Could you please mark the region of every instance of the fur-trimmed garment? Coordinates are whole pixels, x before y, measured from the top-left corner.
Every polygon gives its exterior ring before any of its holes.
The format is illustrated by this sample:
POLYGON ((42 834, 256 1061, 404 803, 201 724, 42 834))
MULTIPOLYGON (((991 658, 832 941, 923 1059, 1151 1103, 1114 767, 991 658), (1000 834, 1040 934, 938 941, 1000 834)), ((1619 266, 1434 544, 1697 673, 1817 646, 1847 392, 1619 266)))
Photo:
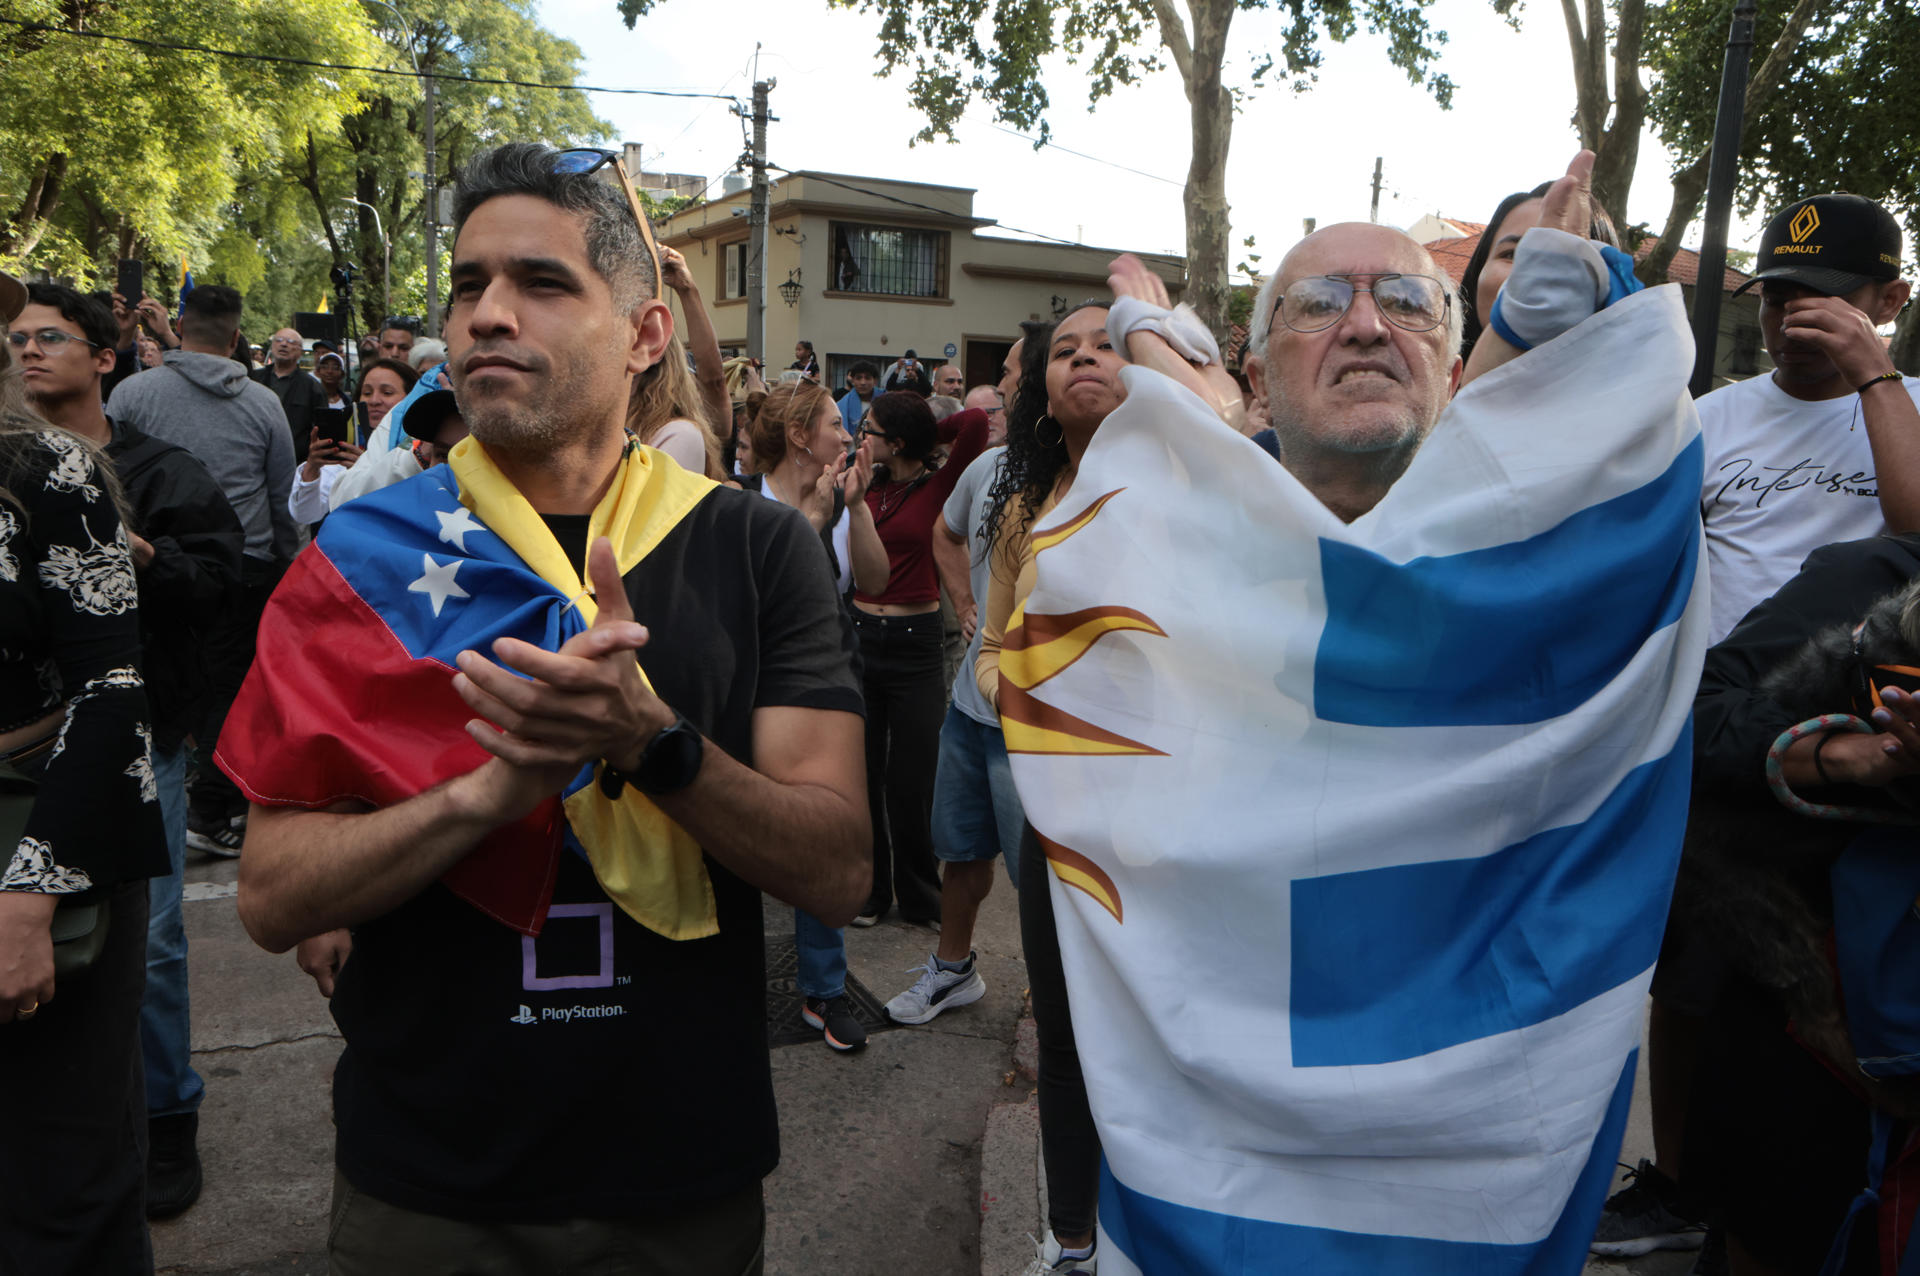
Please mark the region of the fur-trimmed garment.
MULTIPOLYGON (((1809 556, 1799 575, 1751 611, 1724 641, 1709 652, 1695 710, 1695 785, 1683 861, 1674 897, 1672 925, 1714 948, 1734 972, 1780 994, 1800 1039, 1864 1091, 1872 1103, 1902 1119, 1920 1119, 1920 1079, 1877 1083, 1860 1072, 1848 1034, 1830 949, 1832 910, 1828 870, 1863 824, 1810 818, 1785 809, 1765 784, 1764 760, 1779 733, 1820 714, 1858 712, 1853 705, 1853 628, 1864 619, 1860 648, 1867 664, 1920 664, 1920 547, 1920 536, 1902 534, 1826 546, 1809 556)), ((1907 814, 1899 790, 1837 786, 1805 795, 1814 801, 1907 814)))

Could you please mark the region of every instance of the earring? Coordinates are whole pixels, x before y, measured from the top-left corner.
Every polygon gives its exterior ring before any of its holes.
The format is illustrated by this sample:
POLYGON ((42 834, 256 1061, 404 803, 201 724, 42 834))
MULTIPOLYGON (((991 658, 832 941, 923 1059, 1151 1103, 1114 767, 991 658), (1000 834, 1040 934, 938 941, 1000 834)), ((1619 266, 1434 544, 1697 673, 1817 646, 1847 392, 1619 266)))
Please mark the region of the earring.
POLYGON ((1063 442, 1064 434, 1062 427, 1050 414, 1044 414, 1035 425, 1035 439, 1043 448, 1052 448, 1058 446, 1063 442), (1053 423, 1057 435, 1053 441, 1045 441, 1041 436, 1041 427, 1048 423, 1053 423))

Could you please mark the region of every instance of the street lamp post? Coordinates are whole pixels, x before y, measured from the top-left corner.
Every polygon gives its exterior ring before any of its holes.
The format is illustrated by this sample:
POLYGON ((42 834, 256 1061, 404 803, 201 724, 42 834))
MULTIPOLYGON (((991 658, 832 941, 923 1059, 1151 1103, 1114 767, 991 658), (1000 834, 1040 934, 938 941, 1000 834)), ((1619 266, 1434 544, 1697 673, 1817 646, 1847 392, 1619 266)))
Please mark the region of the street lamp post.
POLYGON ((385 233, 378 209, 374 205, 350 196, 346 201, 366 209, 372 213, 383 244, 383 304, 387 315, 392 315, 391 296, 391 262, 390 241, 385 233))

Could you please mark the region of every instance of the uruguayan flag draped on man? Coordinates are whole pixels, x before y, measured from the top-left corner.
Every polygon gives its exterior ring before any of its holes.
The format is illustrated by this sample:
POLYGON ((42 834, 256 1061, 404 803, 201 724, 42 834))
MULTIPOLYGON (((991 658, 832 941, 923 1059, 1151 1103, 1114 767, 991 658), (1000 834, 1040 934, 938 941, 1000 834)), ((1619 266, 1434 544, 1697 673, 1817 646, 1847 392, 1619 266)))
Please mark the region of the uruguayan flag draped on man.
POLYGON ((1190 394, 1154 372, 1127 370, 1128 400, 1101 425, 1067 499, 1036 528, 1036 585, 1006 642, 1002 705, 1018 789, 1047 850, 1078 1045, 1107 1161, 1100 1210, 1104 1273, 1571 1273, 1579 1271, 1622 1135, 1642 1009, 1678 857, 1689 782, 1689 710, 1705 644, 1707 586, 1697 511, 1702 449, 1686 384, 1693 356, 1677 288, 1635 295, 1476 382, 1457 397, 1401 480, 1374 510, 1348 526, 1190 394))

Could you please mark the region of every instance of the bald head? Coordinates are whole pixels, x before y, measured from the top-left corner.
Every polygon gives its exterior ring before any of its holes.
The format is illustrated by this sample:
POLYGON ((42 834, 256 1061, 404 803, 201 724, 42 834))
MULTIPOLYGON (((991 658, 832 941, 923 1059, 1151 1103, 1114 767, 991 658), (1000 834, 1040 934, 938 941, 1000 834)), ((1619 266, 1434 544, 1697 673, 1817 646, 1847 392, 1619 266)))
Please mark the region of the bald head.
POLYGON ((273 334, 270 340, 270 358, 275 371, 285 375, 297 367, 303 350, 303 341, 299 333, 291 328, 283 328, 273 334))
POLYGON ((1424 248, 1399 230, 1367 223, 1345 223, 1322 228, 1293 246, 1256 301, 1247 371, 1253 395, 1279 437, 1283 461, 1329 507, 1349 519, 1370 507, 1403 470, 1439 418, 1459 377, 1460 307, 1452 284, 1424 248), (1399 322, 1391 322, 1371 294, 1385 276, 1421 276, 1438 281, 1445 300, 1444 320, 1427 330, 1409 330, 1404 309, 1393 309, 1399 322), (1335 319, 1327 284, 1300 304, 1319 306, 1301 332, 1278 313, 1290 285, 1329 276, 1352 286, 1351 301, 1335 319))

